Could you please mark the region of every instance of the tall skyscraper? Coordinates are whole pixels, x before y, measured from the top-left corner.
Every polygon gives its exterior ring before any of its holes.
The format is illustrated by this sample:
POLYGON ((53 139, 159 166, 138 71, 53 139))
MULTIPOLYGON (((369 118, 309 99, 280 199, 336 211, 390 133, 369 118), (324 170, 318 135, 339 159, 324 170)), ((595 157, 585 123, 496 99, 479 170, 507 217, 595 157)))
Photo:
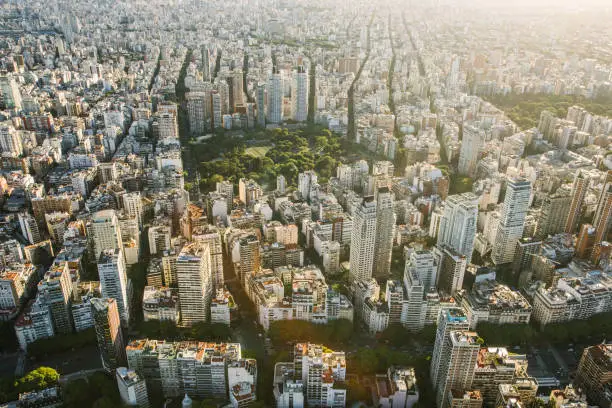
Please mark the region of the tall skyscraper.
POLYGON ((595 213, 593 226, 595 227, 595 239, 594 243, 597 244, 602 241, 607 240, 612 222, 612 171, 608 171, 606 179, 598 200, 598 204, 595 213))
POLYGON ((443 381, 447 374, 445 369, 451 350, 452 344, 450 338, 451 331, 469 330, 469 321, 463 309, 459 308, 445 308, 440 311, 438 317, 436 335, 431 362, 431 378, 434 389, 438 389, 438 385, 443 381))
POLYGON ((261 252, 259 239, 254 235, 250 235, 240 239, 239 243, 240 259, 240 274, 239 278, 243 288, 247 287, 248 280, 253 274, 258 272, 261 268, 261 252))
POLYGON ((317 175, 315 171, 310 170, 298 174, 298 190, 304 200, 310 200, 310 192, 312 188, 318 181, 317 175))
POLYGON ((197 322, 205 322, 208 318, 212 289, 210 250, 209 246, 196 242, 187 245, 182 249, 177 259, 176 265, 181 316, 181 321, 184 326, 190 326, 197 322))
POLYGON ((128 369, 125 367, 118 367, 116 371, 116 378, 120 396, 125 405, 143 408, 149 408, 149 403, 146 383, 144 378, 139 376, 134 370, 128 369))
POLYGON ((266 113, 265 115, 266 107, 267 91, 265 83, 259 83, 257 86, 256 100, 257 104, 256 103, 257 113, 257 125, 261 127, 265 127, 266 123, 266 113))
POLYGON ((485 142, 485 131, 471 124, 465 124, 463 127, 463 138, 461 142, 461 145, 458 164, 458 170, 460 174, 465 175, 472 176, 475 174, 478 162, 479 153, 483 149, 485 142))
POLYGON ((435 262, 435 259, 431 251, 422 250, 418 251, 413 251, 410 255, 408 262, 406 262, 404 275, 406 276, 408 270, 413 270, 417 273, 419 281, 420 281, 424 288, 424 292, 427 293, 431 288, 435 288, 437 277, 437 266, 435 262))
POLYGON ((187 112, 188 116, 190 133, 193 135, 201 135, 205 133, 207 129, 207 125, 206 120, 209 115, 210 117, 210 97, 209 92, 188 92, 186 96, 187 104, 187 112))
POLYGON ((211 108, 212 128, 215 129, 222 127, 223 102, 221 94, 217 91, 212 91, 210 95, 211 100, 210 105, 211 108))
POLYGON ((123 249, 123 244, 118 219, 114 210, 104 210, 94 213, 86 223, 88 243, 90 249, 91 259, 97 260, 104 249, 123 249))
POLYGON ((515 254, 517 241, 522 237, 525 219, 529 205, 531 190, 531 183, 523 178, 514 178, 507 181, 506 193, 501 216, 497 232, 495 244, 492 255, 492 259, 495 264, 502 264, 512 262, 515 254))
POLYGON ((108 298, 115 299, 117 302, 116 306, 123 325, 127 325, 129 321, 129 303, 127 285, 126 267, 123 253, 118 249, 106 249, 101 252, 98 261, 98 270, 100 281, 101 292, 103 297, 108 298))
POLYGON ((176 116, 171 112, 163 112, 159 114, 158 120, 159 138, 160 140, 169 139, 178 139, 178 125, 176 116))
POLYGON ((608 407, 612 406, 612 397, 609 391, 609 386, 612 381, 612 343, 604 344, 597 345, 585 348, 579 363, 574 384, 578 388, 582 389, 587 395, 592 403, 596 404, 601 407, 608 407))
POLYGON ((582 171, 579 170, 574 180, 571 193, 572 196, 570 206, 568 210, 565 231, 567 233, 574 234, 578 226, 582 212, 582 208, 585 196, 588 190, 589 181, 582 171))
POLYGON ((433 250, 437 253, 439 265, 437 279, 437 289, 449 295, 453 295, 463 287, 463 282, 468 261, 466 257, 449 248, 439 248, 437 247, 433 250))
POLYGON ((211 75, 211 53, 209 48, 207 44, 203 44, 201 48, 201 60, 203 76, 203 80, 206 82, 210 82, 212 78, 211 75))
POLYGON ((388 187, 382 187, 378 189, 376 197, 377 201, 376 210, 376 237, 374 249, 373 274, 374 278, 387 278, 390 273, 390 269, 393 243, 395 223, 395 218, 393 194, 388 187))
POLYGON ((558 189, 555 193, 546 195, 542 203, 541 210, 541 215, 537 225, 536 236, 540 239, 545 239, 550 235, 554 235, 564 231, 565 229, 567 219, 568 209, 571 205, 572 198, 568 191, 564 189, 558 189))
POLYGON ((0 92, 5 109, 15 109, 20 110, 22 107, 22 100, 20 91, 18 85, 13 77, 6 76, 2 76, 0 79, 0 92))
POLYGON ((93 298, 90 300, 92 311, 92 316, 94 323, 98 347, 102 363, 103 368, 107 371, 111 372, 118 367, 126 365, 126 361, 125 346, 120 321, 118 308, 115 299, 103 298, 93 298))
POLYGON ((479 352, 481 345, 478 341, 478 336, 475 332, 465 331, 451 331, 449 335, 449 347, 441 365, 439 376, 440 380, 436 392, 436 401, 439 408, 452 408, 449 398, 450 393, 463 395, 467 391, 471 389, 474 378, 474 375, 479 352))
POLYGON ((293 73, 291 94, 292 98, 292 119, 299 122, 307 121, 308 109, 308 94, 309 82, 308 73, 304 67, 301 64, 293 73))
POLYGON ((472 193, 463 193, 465 194, 450 195, 445 202, 443 215, 440 222, 437 245, 440 247, 447 247, 466 257, 469 264, 473 250, 477 227, 478 211, 478 198, 472 193))
POLYGON ((38 289, 39 295, 43 298, 45 303, 49 308, 55 333, 71 333, 73 329, 71 309, 72 288, 72 283, 67 261, 62 263, 55 264, 46 272, 43 278, 38 285, 38 289))
POLYGON ((374 250, 376 242, 376 209, 377 203, 373 196, 363 197, 362 202, 356 207, 353 219, 353 228, 351 232, 350 261, 350 281, 371 279, 372 275, 374 256, 374 250))
POLYGON ((194 241, 209 246, 211 263, 210 265, 212 284, 215 289, 224 289, 224 281, 223 254, 221 234, 215 226, 207 225, 208 226, 198 227, 193 231, 192 238, 194 241))
POLYGON ((283 122, 283 97, 284 93, 283 78, 282 74, 275 70, 269 78, 268 82, 267 121, 276 124, 283 122))

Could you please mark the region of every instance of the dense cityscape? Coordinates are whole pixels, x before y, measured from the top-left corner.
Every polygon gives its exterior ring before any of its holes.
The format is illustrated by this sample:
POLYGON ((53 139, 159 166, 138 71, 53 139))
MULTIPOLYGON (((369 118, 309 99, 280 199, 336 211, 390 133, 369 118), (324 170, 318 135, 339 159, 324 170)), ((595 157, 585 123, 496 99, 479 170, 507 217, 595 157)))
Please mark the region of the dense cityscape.
POLYGON ((0 2, 0 408, 79 407, 207 408, 211 407, 560 408, 612 408, 612 133, 612 11, 606 2, 493 1, 237 0, 8 0, 0 2))

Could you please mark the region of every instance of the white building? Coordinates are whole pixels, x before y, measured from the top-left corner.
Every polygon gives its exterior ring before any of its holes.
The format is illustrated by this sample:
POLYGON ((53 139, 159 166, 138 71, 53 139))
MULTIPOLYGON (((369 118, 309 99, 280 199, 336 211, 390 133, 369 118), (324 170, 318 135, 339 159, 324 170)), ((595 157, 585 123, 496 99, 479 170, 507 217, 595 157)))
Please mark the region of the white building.
POLYGON ((471 193, 466 193, 449 196, 445 202, 443 215, 440 221, 437 244, 441 247, 447 247, 466 257, 469 263, 471 259, 477 229, 478 213, 478 197, 471 193))
POLYGON ((523 178, 516 178, 508 180, 505 197, 500 221, 492 254, 492 259, 495 264, 501 264, 513 262, 516 249, 516 244, 523 234, 525 219, 529 207, 531 191, 531 183, 523 178))
POLYGON ((355 209, 355 213, 353 219, 353 225, 351 237, 350 258, 350 280, 366 280, 372 277, 373 266, 376 240, 376 202, 373 196, 369 196, 364 198, 359 206, 355 209))
POLYGON ((233 298, 229 292, 222 289, 217 289, 216 296, 212 298, 210 307, 211 323, 217 323, 224 324, 229 326, 231 321, 231 310, 233 307, 233 298))
POLYGON ((129 318, 129 310, 128 287, 125 261, 121 249, 106 249, 101 252, 97 263, 100 282, 101 293, 103 297, 115 299, 117 303, 118 312, 123 325, 127 325, 129 318))
POLYGON ((472 125, 466 124, 463 127, 463 138, 461 142, 461 147, 459 156, 458 169, 460 174, 465 175, 474 176, 477 165, 480 151, 484 148, 485 138, 485 131, 472 125))
POLYGON ((284 81, 282 73, 277 71, 271 74, 268 80, 268 90, 267 113, 267 118, 268 122, 275 124, 281 123, 283 120, 283 107, 284 81))
POLYGON ((308 73, 303 66, 298 66, 296 70, 293 73, 292 90, 291 88, 292 104, 291 109, 292 119, 298 122, 303 122, 307 120, 308 110, 308 100, 309 82, 308 73))
POLYGON ((106 249, 123 249, 123 244, 118 219, 114 210, 103 210, 93 214, 86 224, 88 241, 93 259, 98 259, 102 251, 106 249))
POLYGON ((372 276, 379 278, 385 278, 389 276, 396 219, 394 209, 394 202, 393 195, 388 187, 382 187, 378 189, 376 196, 377 201, 376 208, 376 239, 374 249, 374 254, 372 276))
POLYGON ((207 321, 212 291, 211 263, 210 256, 210 249, 208 245, 204 245, 200 243, 191 243, 182 248, 176 262, 181 318, 182 325, 189 326, 197 322, 207 321))
POLYGON ((140 377, 135 371, 124 367, 118 367, 116 371, 116 379, 120 396, 124 404, 131 406, 136 406, 140 408, 148 408, 149 404, 146 384, 144 378, 140 377))

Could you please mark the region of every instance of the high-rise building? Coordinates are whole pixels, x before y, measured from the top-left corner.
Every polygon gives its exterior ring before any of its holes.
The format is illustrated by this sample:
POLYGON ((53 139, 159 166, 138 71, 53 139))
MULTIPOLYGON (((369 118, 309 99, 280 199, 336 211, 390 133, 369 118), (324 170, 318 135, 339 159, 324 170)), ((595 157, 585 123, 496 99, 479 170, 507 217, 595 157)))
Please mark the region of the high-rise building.
POLYGON ((423 285, 424 291, 426 294, 430 289, 435 288, 437 277, 437 266, 435 262, 435 259, 431 251, 422 250, 418 251, 413 251, 410 255, 408 262, 406 262, 404 275, 405 277, 408 270, 415 271, 421 284, 423 285))
POLYGON ((579 363, 574 382, 575 387, 580 389, 587 394, 590 402, 602 408, 608 408, 612 407, 612 393, 610 389, 610 384, 612 384, 612 343, 597 345, 585 348, 579 363))
POLYGON ((159 140, 172 139, 178 139, 178 125, 176 116, 171 112, 163 112, 159 114, 158 120, 158 124, 159 140))
POLYGON ((65 231, 68 229, 68 225, 70 221, 70 214, 63 212, 54 212, 45 214, 45 218, 47 229, 49 233, 51 239, 55 245, 59 247, 63 244, 64 236, 65 231))
POLYGON ((22 107, 22 100, 20 91, 18 86, 14 78, 9 76, 2 76, 0 79, 0 93, 2 97, 3 104, 5 109, 15 109, 20 110, 22 107))
POLYGON ((541 241, 534 238, 522 238, 517 241, 515 255, 512 268, 513 277, 517 278, 521 272, 526 270, 531 269, 532 261, 534 255, 538 254, 542 245, 541 241))
POLYGON ((212 123, 211 128, 216 129, 222 127, 223 103, 222 97, 219 91, 213 90, 210 95, 211 100, 210 104, 212 123))
POLYGON ((594 221, 595 233, 594 243, 597 244, 603 241, 607 240, 610 231, 610 227, 612 224, 612 181, 606 183, 600 197, 594 221))
POLYGON ((14 128, 11 122, 7 121, 7 122, 0 123, 0 152, 9 153, 13 155, 20 156, 23 154, 23 147, 22 140, 20 135, 14 128))
POLYGON ((27 240, 30 244, 35 244, 41 242, 43 239, 36 220, 31 214, 26 212, 24 213, 19 213, 18 217, 21 231, 22 234, 27 240))
POLYGON ((334 387, 334 383, 344 382, 346 378, 346 360, 344 352, 334 352, 320 345, 305 343, 299 343, 294 345, 294 380, 303 382, 306 393, 305 395, 308 406, 325 408, 330 407, 344 407, 346 403, 346 390, 339 387, 334 387))
POLYGON ((261 187, 258 183, 251 179, 240 178, 239 181, 239 197, 240 201, 246 205, 247 207, 251 205, 260 198, 262 197, 263 193, 261 187))
POLYGON ((190 132, 193 135, 203 135, 207 129, 206 119, 210 116, 210 96, 208 92, 188 92, 186 96, 187 104, 187 110, 190 132))
POLYGON ((180 306, 181 314, 181 321, 184 326, 190 326, 197 322, 204 322, 208 319, 210 303, 212 292, 211 263, 209 246, 198 242, 194 242, 187 245, 182 249, 177 259, 176 264, 180 306))
POLYGON ((262 263, 261 258, 261 251, 259 239, 254 235, 249 235, 240 239, 239 243, 240 259, 239 278, 243 288, 247 288, 247 282, 252 275, 260 271, 262 263))
POLYGON ((536 236, 540 239, 545 239, 550 235, 554 235, 564 231, 566 225, 568 208, 570 208, 572 198, 568 190, 562 189, 558 189, 555 193, 546 195, 542 203, 541 211, 541 215, 538 221, 536 232, 536 236))
POLYGON ((300 65, 294 70, 291 93, 292 99, 292 119, 299 122, 307 121, 308 109, 308 100, 309 82, 308 73, 304 66, 300 65))
POLYGON ((123 208, 126 214, 136 219, 139 227, 142 228, 143 224, 144 211, 142 201, 141 192, 129 192, 122 195, 123 204, 123 208))
POLYGON ((440 311, 438 317, 436 335, 431 361, 431 378, 434 389, 438 389, 438 385, 442 382, 448 373, 443 368, 448 363, 448 359, 452 346, 450 338, 451 331, 460 330, 469 330, 469 321, 464 311, 459 308, 445 308, 440 311))
POLYGON ((576 232, 581 216, 584 199, 588 190, 589 180, 582 171, 579 170, 574 180, 571 193, 571 200, 569 208, 567 211, 567 217, 566 221, 565 232, 572 234, 576 232))
POLYGON ((137 374, 134 370, 128 369, 125 367, 118 367, 116 371, 116 379, 120 396, 124 404, 141 408, 149 408, 149 403, 146 383, 144 379, 137 374))
POLYGON ((126 266, 122 251, 118 249, 107 249, 102 251, 98 259, 98 272, 100 280, 100 285, 102 296, 106 298, 110 298, 116 300, 116 305, 122 324, 127 325, 129 318, 129 304, 127 283, 126 266))
POLYGON ((387 278, 390 273, 390 269, 395 226, 395 218, 393 194, 388 187, 382 187, 378 189, 376 197, 377 202, 376 209, 376 237, 374 249, 373 269, 372 274, 375 278, 387 278))
POLYGON ((298 191, 300 192, 302 199, 306 200, 310 200, 310 193, 314 185, 316 185, 318 181, 317 175, 315 171, 310 170, 298 174, 298 191))
POLYGON ((268 82, 267 121, 276 124, 283 122, 283 109, 284 87, 284 81, 283 76, 280 72, 276 71, 270 75, 268 82))
POLYGON ((404 274, 404 285, 406 296, 402 306, 401 317, 401 322, 404 327, 411 331, 418 332, 424 327, 426 314, 426 303, 424 299, 425 290, 416 268, 406 267, 404 274))
POLYGON ((436 288, 440 291, 448 295, 454 295, 457 291, 462 289, 467 265, 467 261, 466 257, 448 248, 439 249, 436 247, 435 249, 439 263, 436 288))
POLYGON ((150 226, 147 232, 149 245, 149 249, 151 256, 169 250, 171 247, 171 243, 172 229, 170 225, 153 225, 155 226, 150 226))
POLYGON ((516 243, 523 236, 524 223, 530 201, 531 187, 531 183, 523 178, 508 179, 505 198, 497 232, 495 244, 492 255, 492 259, 495 264, 501 264, 513 262, 516 249, 516 243))
POLYGON ((466 193, 448 196, 445 202, 443 215, 440 221, 437 244, 441 247, 447 247, 466 257, 467 261, 470 262, 474 246, 474 242, 476 234, 478 214, 478 198, 472 193, 466 193))
POLYGON ((211 264, 210 264, 212 283, 214 289, 223 289, 224 285, 224 281, 223 254, 221 234, 219 230, 214 226, 209 225, 202 227, 198 227, 193 231, 192 238, 195 242, 199 242, 204 245, 209 245, 210 253, 211 264))
POLYGON ((473 176, 475 174, 480 151, 483 149, 485 142, 485 131, 473 125, 465 124, 463 127, 463 140, 462 138, 459 157, 458 166, 459 173, 463 175, 473 176))
POLYGON ((353 226, 351 234, 350 261, 350 280, 369 280, 372 276, 376 239, 376 230, 377 202, 373 196, 363 197, 362 202, 355 209, 353 220, 353 226))
POLYGON ((436 399, 438 408, 451 408, 452 406, 449 400, 449 393, 464 395, 462 394, 471 389, 474 378, 475 370, 481 345, 475 332, 460 330, 452 330, 448 336, 448 347, 445 354, 442 359, 438 374, 439 381, 436 390, 436 399))
POLYGON ((92 298, 90 301, 92 309, 92 313, 98 346, 103 368, 109 372, 114 370, 118 367, 125 365, 126 361, 125 347, 121 327, 118 308, 115 299, 103 298, 92 298))
POLYGON ((38 292, 50 310, 52 320, 55 333, 71 333, 73 329, 71 309, 71 300, 73 288, 67 261, 53 265, 45 274, 43 278, 38 284, 38 292))
POLYGON ((256 100, 257 104, 256 103, 257 113, 257 125, 261 127, 265 127, 266 123, 266 107, 267 91, 265 83, 259 83, 257 86, 256 100))
POLYGON ((97 260, 104 249, 123 249, 123 243, 118 219, 114 210, 103 210, 95 213, 89 219, 86 224, 88 243, 93 260, 97 260))

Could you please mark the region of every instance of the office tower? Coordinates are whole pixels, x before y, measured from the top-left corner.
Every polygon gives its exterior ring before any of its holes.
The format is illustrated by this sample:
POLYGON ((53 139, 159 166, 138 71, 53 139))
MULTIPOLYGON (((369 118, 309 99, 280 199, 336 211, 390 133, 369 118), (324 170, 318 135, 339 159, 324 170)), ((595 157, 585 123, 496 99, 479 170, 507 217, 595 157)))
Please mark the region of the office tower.
POLYGON ((450 408, 449 397, 449 393, 458 393, 462 394, 471 389, 472 385, 479 352, 481 345, 475 332, 460 330, 452 330, 448 336, 449 342, 447 352, 443 357, 441 366, 438 374, 439 380, 436 391, 436 399, 438 408, 450 408))
POLYGON ((102 297, 114 299, 117 301, 116 305, 122 324, 127 325, 129 318, 129 304, 127 284, 126 267, 124 258, 120 249, 106 249, 101 252, 98 261, 98 272, 100 280, 100 285, 102 297))
POLYGON ((126 214, 127 214, 131 217, 136 219, 139 227, 142 228, 143 224, 144 209, 143 209, 141 193, 139 192, 129 192, 122 195, 123 204, 123 208, 126 214))
POLYGON ((124 366, 126 362, 125 349, 116 299, 102 298, 93 298, 90 300, 98 347, 103 367, 105 370, 110 372, 121 366, 124 366))
POLYGON ((438 389, 438 384, 442 382, 442 379, 446 377, 447 373, 443 369, 442 365, 447 363, 451 348, 450 332, 457 330, 469 330, 469 322, 465 313, 462 308, 444 308, 440 310, 438 317, 435 342, 431 360, 431 378, 434 389, 438 389))
POLYGON ((123 249, 123 243, 118 219, 114 210, 103 210, 94 213, 86 223, 86 227, 89 247, 91 256, 93 260, 97 260, 104 249, 123 249))
POLYGON ((2 76, 0 79, 0 93, 2 97, 3 104, 5 109, 13 109, 20 110, 22 107, 22 100, 20 91, 18 86, 14 78, 6 76, 2 76))
POLYGON ((598 205, 595 220, 594 219, 595 234, 594 243, 598 244, 603 241, 607 240, 612 222, 612 182, 607 182, 604 187, 598 205))
POLYGON ((257 124, 261 127, 265 127, 266 123, 266 106, 267 92, 265 83, 259 83, 257 86, 256 95, 256 99, 257 105, 256 103, 257 113, 257 124))
POLYGON ((203 245, 199 243, 190 243, 181 250, 176 262, 177 275, 182 326, 190 326, 197 322, 204 322, 208 319, 210 300, 212 296, 212 285, 211 270, 210 249, 208 245, 203 245))
POLYGON ((149 408, 149 403, 146 384, 145 380, 136 373, 136 371, 122 367, 118 367, 116 371, 116 379, 120 396, 124 404, 141 408, 149 408))
POLYGON ((261 252, 259 239, 254 235, 249 235, 239 240, 240 261, 239 276, 240 281, 244 288, 246 288, 248 280, 252 275, 260 271, 261 267, 261 252))
POLYGON ((317 175, 315 171, 309 170, 298 174, 298 191, 300 192, 302 199, 310 201, 310 193, 314 185, 316 185, 318 180, 317 175))
POLYGON ((436 247, 435 250, 437 254, 439 264, 437 280, 436 286, 438 290, 448 295, 453 295, 463 287, 463 282, 467 265, 467 258, 449 248, 444 248, 440 249, 436 247))
POLYGON ((516 242, 523 236, 524 223, 527 212, 529 206, 531 190, 531 183, 523 178, 508 179, 506 190, 505 198, 498 228, 495 244, 492 255, 492 259, 495 264, 501 264, 508 263, 513 261, 516 249, 516 242))
POLYGON ((22 234, 30 244, 35 244, 40 242, 43 240, 36 220, 31 214, 27 213, 19 213, 18 218, 21 231, 22 234))
POLYGON ((538 254, 542 245, 542 241, 532 238, 522 238, 517 241, 515 255, 512 268, 513 277, 517 278, 522 271, 531 269, 533 256, 538 254))
POLYGON ((425 294, 432 288, 435 288, 437 277, 437 266, 435 262, 435 259, 431 251, 421 250, 411 252, 409 259, 406 263, 404 275, 405 277, 408 270, 413 270, 417 273, 419 281, 423 286, 425 294))
POLYGON ((440 220, 437 244, 440 247, 447 247, 459 254, 464 255, 469 263, 471 260, 477 228, 478 210, 478 197, 471 193, 466 193, 448 196, 444 206, 443 215, 440 220))
POLYGON ((480 152, 483 148, 485 143, 485 131, 473 125, 465 124, 463 127, 463 138, 461 142, 461 145, 458 164, 458 170, 460 174, 472 177, 475 174, 478 162, 480 152))
POLYGON ((210 268, 213 288, 218 289, 223 289, 224 285, 224 281, 223 254, 221 234, 217 227, 210 225, 198 227, 193 231, 192 237, 193 241, 209 246, 211 263, 210 268))
POLYGON ((217 91, 212 91, 210 95, 211 100, 210 104, 212 124, 211 123, 211 128, 216 129, 222 127, 223 106, 223 102, 221 94, 217 91))
POLYGON ((567 217, 566 221, 565 232, 572 234, 576 232, 581 216, 584 199, 588 190, 589 181, 582 171, 579 170, 574 180, 571 192, 571 200, 569 208, 567 211, 567 217))
POLYGON ((334 352, 320 345, 305 343, 299 343, 294 345, 294 380, 302 380, 306 393, 306 401, 308 406, 317 407, 344 407, 346 402, 346 390, 339 387, 334 387, 334 382, 341 382, 345 381, 346 375, 346 360, 344 352, 334 352))
POLYGON ((201 45, 201 63, 202 67, 203 79, 206 82, 210 82, 212 78, 211 73, 211 52, 207 44, 201 45))
POLYGON ((394 235, 395 221, 394 203, 393 196, 388 187, 382 187, 377 190, 376 219, 376 241, 375 239, 373 266, 372 276, 376 278, 386 278, 390 275, 390 270, 392 251, 394 235))
POLYGON ((268 82, 267 119, 268 122, 276 124, 283 122, 283 99, 284 91, 283 78, 282 74, 275 70, 270 76, 268 82))
POLYGON ((355 209, 353 220, 353 226, 351 234, 350 259, 350 281, 371 279, 372 275, 376 240, 376 199, 372 196, 368 196, 363 198, 361 203, 355 209))
POLYGON ((541 239, 545 239, 550 235, 554 235, 565 230, 568 211, 571 204, 572 198, 568 190, 562 189, 558 189, 555 193, 546 195, 542 203, 541 211, 541 215, 537 225, 536 234, 537 238, 541 239))
POLYGON ((38 284, 38 292, 48 307, 50 311, 55 333, 71 333, 73 328, 71 312, 72 283, 67 261, 58 264, 54 264, 45 274, 43 278, 38 284))
POLYGON ((309 82, 308 73, 304 67, 300 65, 293 73, 291 94, 292 98, 292 119, 299 122, 307 121, 308 109, 308 98, 309 82))
POLYGON ((574 386, 586 393, 590 402, 604 408, 612 407, 612 395, 610 392, 610 385, 612 382, 612 343, 604 343, 585 348, 579 363, 574 382, 574 386))
POLYGON ((7 121, 8 122, 0 123, 0 152, 7 153, 17 156, 21 156, 23 153, 23 147, 22 140, 19 133, 16 131, 12 125, 12 123, 7 121))

